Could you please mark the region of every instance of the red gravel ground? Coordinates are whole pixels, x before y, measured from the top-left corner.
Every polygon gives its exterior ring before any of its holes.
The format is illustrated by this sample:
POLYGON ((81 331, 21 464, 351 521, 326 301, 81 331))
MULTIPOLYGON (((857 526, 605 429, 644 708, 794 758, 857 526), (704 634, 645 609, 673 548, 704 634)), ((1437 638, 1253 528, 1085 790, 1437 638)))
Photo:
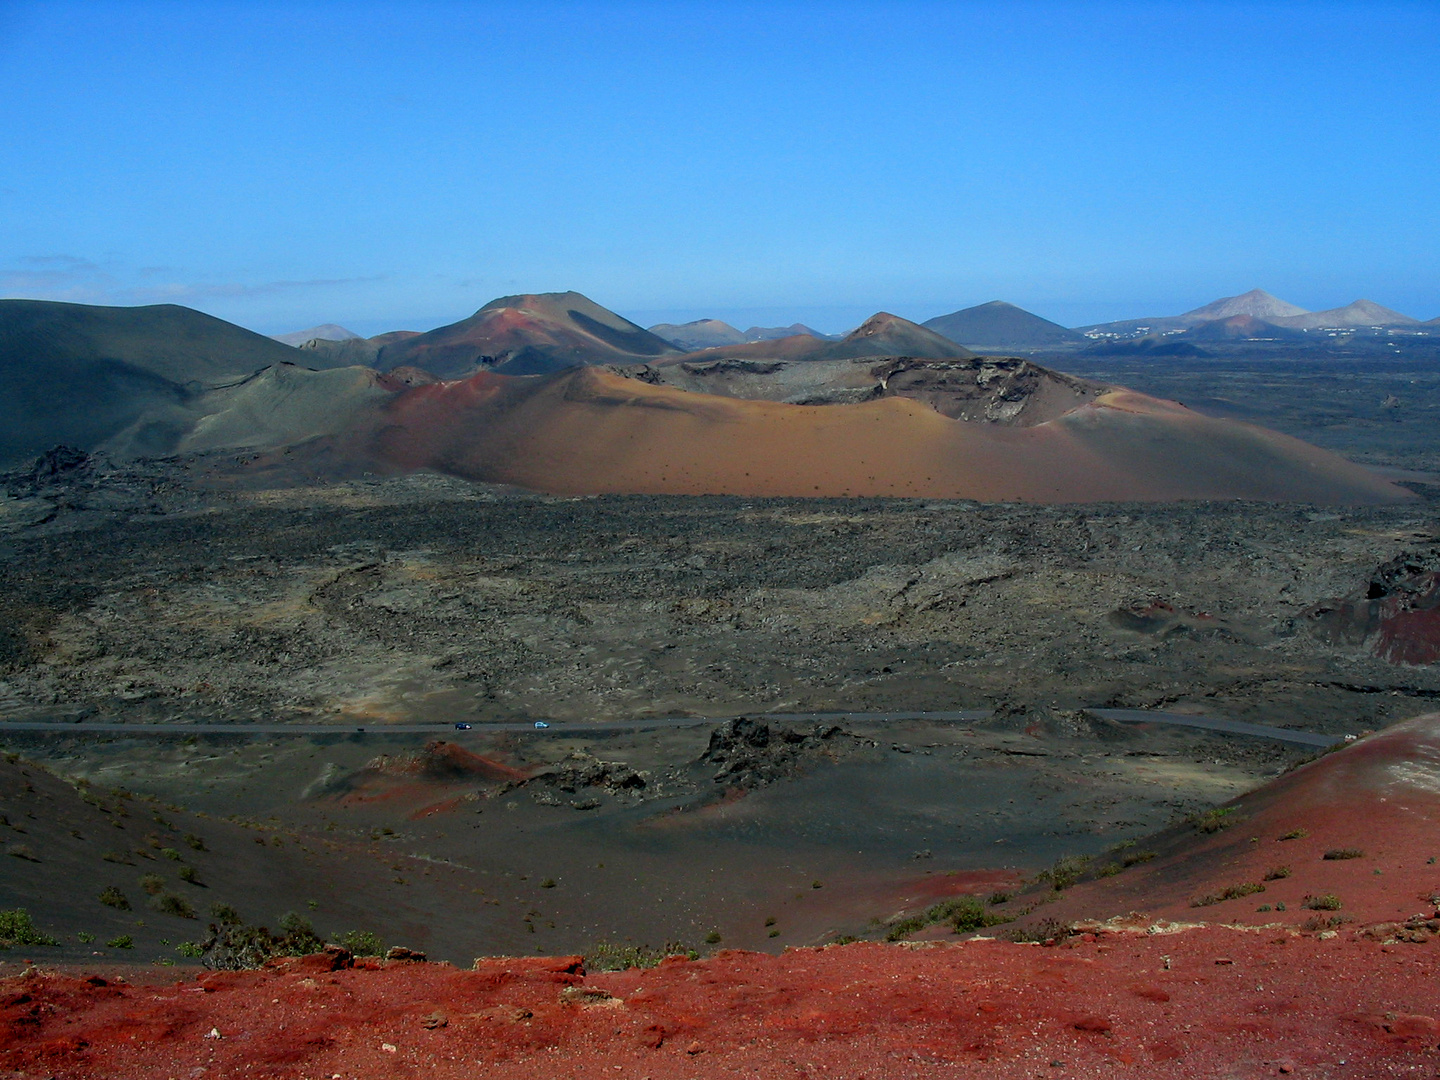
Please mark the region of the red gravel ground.
POLYGON ((914 947, 865 944, 790 951, 779 957, 730 951, 698 963, 671 959, 656 969, 583 975, 577 958, 482 960, 472 972, 437 964, 390 962, 332 970, 331 958, 310 957, 252 973, 202 973, 171 983, 128 982, 34 971, 0 981, 0 1066, 12 1077, 198 1078, 583 1077, 932 1077, 1432 1077, 1440 1073, 1440 946, 1372 942, 1349 932, 1336 937, 1210 927, 1164 932, 1100 932, 1048 947, 984 940, 914 947))

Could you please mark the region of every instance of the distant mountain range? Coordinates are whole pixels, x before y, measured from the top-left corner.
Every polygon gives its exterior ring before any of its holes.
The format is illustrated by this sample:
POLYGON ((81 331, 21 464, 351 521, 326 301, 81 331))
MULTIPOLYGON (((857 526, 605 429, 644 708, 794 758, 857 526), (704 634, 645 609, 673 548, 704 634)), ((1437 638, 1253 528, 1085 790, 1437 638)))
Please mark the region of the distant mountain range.
POLYGON ((1083 335, 1003 301, 993 301, 925 321, 922 325, 968 348, 980 351, 1001 351, 1009 349, 1031 350, 1085 343, 1083 335))
POLYGON ((658 324, 649 328, 650 332, 684 350, 689 351, 798 336, 808 336, 820 339, 836 339, 798 322, 787 327, 763 327, 753 326, 743 332, 719 319, 701 319, 682 324, 658 324))
MULTIPOLYGON (((838 341, 802 334, 686 352, 574 292, 500 297, 465 320, 424 333, 396 332, 369 339, 311 337, 298 349, 182 307, 104 308, 31 301, 0 301, 0 463, 8 467, 60 443, 122 457, 209 454, 210 466, 276 484, 425 470, 556 493, 640 493, 817 496, 877 495, 1054 502, 1196 498, 1245 498, 1330 502, 1392 502, 1410 495, 1350 461, 1275 433, 1210 417, 1112 385, 1064 376, 1023 359, 981 357, 933 330, 882 311, 838 341)), ((1034 325, 1022 315, 1000 310, 1000 323, 1034 325)))
POLYGON ((1096 344, 1093 348, 1103 347, 1106 342, 1150 336, 1170 336, 1187 334, 1209 340, 1288 340, 1287 335, 1274 333, 1276 329, 1301 331, 1302 337, 1293 340, 1302 341, 1303 332, 1313 330, 1361 330, 1372 328, 1414 327, 1422 325, 1414 318, 1362 299, 1341 307, 1313 313, 1259 289, 1236 296, 1222 298, 1180 315, 1129 320, 1079 327, 1078 332, 1096 344), (1214 324, 1224 324, 1213 332, 1200 333, 1199 328, 1214 324))
POLYGON ((322 340, 339 341, 359 339, 359 335, 337 324, 327 323, 304 330, 274 336, 274 340, 296 347, 301 346, 312 340, 322 340))

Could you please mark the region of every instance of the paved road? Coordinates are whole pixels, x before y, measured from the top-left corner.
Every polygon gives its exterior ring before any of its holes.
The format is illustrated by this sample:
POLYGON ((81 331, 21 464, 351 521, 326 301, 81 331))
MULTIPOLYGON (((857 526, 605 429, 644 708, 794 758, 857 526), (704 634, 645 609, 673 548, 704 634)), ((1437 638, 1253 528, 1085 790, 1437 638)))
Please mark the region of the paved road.
MULTIPOLYGON (((247 736, 284 735, 422 734, 457 733, 453 724, 377 725, 357 726, 337 724, 137 724, 89 721, 0 721, 0 730, 23 731, 168 736, 182 736, 219 734, 247 736)), ((1275 740, 1322 748, 1344 741, 1344 737, 1164 711, 1094 708, 1091 713, 1117 722, 1170 724, 1275 740)), ((909 720, 971 724, 989 718, 990 710, 920 711, 856 712, 759 713, 743 714, 757 718, 792 722, 875 723, 909 720)), ((547 734, 618 732, 712 725, 731 718, 673 717, 606 723, 549 722, 547 734)), ((476 723, 471 733, 536 731, 534 722, 476 723)))

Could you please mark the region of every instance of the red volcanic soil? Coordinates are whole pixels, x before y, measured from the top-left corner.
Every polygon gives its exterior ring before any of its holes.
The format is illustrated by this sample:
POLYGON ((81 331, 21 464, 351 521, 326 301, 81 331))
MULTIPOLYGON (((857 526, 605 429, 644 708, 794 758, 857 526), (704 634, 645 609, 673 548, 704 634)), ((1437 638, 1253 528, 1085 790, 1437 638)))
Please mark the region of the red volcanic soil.
POLYGON ((651 970, 585 974, 578 958, 480 960, 471 972, 437 964, 310 957, 251 972, 203 973, 168 982, 157 972, 130 979, 35 972, 0 980, 0 1066, 16 1077, 276 1077, 535 1077, 653 1076, 654 1080, 715 1076, 898 1078, 958 1075, 990 1078, 1295 1076, 1348 1078, 1433 1075, 1440 1038, 1440 946, 1392 945, 1348 937, 1329 940, 1288 932, 1205 929, 1090 934, 1050 947, 987 941, 917 947, 860 944, 767 955, 727 951, 705 961, 670 960, 651 970))
POLYGON ((525 779, 526 773, 447 741, 435 739, 418 752, 398 755, 382 755, 370 762, 366 768, 348 779, 338 800, 341 805, 355 805, 380 802, 413 804, 411 818, 417 818, 454 809, 481 784, 511 782, 525 779))

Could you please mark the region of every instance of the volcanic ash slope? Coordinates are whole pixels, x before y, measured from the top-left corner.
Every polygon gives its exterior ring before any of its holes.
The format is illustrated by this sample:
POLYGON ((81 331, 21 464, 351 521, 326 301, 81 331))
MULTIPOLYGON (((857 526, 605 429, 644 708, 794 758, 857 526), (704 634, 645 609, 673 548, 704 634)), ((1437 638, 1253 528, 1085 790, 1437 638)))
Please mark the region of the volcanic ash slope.
MULTIPOLYGON (((429 469, 554 493, 650 493, 803 496, 878 495, 1044 502, 1246 499, 1332 503, 1384 503, 1410 498, 1408 493, 1338 456, 1263 428, 1202 416, 1179 405, 1111 386, 1076 395, 1076 405, 1040 423, 1020 426, 1014 401, 993 421, 954 419, 916 397, 892 394, 879 382, 873 399, 853 404, 805 405, 692 392, 591 366, 542 376, 508 377, 484 371, 464 380, 409 388, 362 417, 324 453, 391 470, 429 469)), ((985 377, 985 364, 973 360, 973 380, 985 377)))

